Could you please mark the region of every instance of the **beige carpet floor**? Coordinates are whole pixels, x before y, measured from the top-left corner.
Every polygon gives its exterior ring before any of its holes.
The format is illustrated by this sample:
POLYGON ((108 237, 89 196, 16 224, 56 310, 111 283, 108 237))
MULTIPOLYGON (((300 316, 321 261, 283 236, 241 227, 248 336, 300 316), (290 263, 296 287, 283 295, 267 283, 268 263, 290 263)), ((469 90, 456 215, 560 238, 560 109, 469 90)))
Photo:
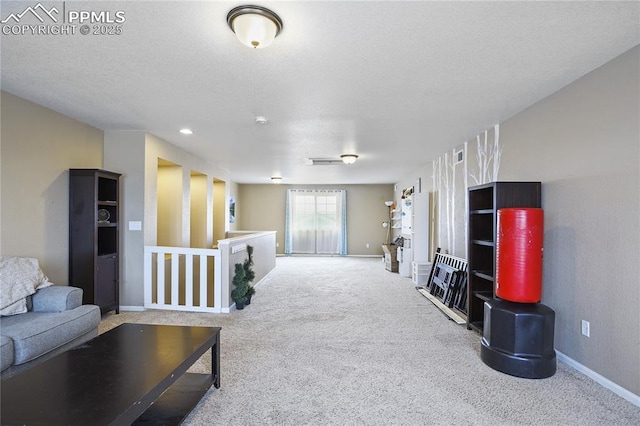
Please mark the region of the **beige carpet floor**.
MULTIPOLYGON (((479 357, 480 335, 450 320, 416 290, 411 280, 386 271, 382 262, 373 258, 288 257, 278 258, 276 269, 257 288, 252 304, 243 310, 220 315, 163 311, 129 312, 105 315, 100 327, 101 333, 123 322, 221 326, 221 388, 210 390, 186 420, 185 425, 584 425, 640 425, 640 408, 621 398, 565 364, 558 363, 558 372, 549 379, 534 380, 511 377, 487 367, 479 357)), ((210 355, 206 355, 193 366, 191 371, 207 371, 210 367, 210 355)))

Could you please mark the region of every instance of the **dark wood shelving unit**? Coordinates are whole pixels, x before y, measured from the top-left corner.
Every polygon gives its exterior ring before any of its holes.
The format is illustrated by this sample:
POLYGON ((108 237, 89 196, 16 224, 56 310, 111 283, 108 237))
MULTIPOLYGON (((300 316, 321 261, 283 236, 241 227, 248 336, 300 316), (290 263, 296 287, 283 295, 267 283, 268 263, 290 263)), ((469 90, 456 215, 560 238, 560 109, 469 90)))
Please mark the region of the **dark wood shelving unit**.
POLYGON ((495 297, 495 286, 497 211, 502 208, 519 207, 541 207, 541 182, 493 182, 468 188, 469 222, 468 265, 467 310, 467 328, 482 331, 484 316, 484 302, 495 297))
POLYGON ((114 309, 119 314, 119 182, 120 174, 98 169, 69 169, 69 284, 83 289, 83 303, 99 305, 103 313, 114 309))

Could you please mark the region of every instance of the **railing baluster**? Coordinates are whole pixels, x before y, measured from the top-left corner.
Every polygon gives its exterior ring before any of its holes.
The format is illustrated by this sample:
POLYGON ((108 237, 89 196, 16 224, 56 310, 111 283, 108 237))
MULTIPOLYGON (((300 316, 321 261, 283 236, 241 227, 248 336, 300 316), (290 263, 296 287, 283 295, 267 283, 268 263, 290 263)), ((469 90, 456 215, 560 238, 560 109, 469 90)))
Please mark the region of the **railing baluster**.
POLYGON ((152 302, 152 287, 153 283, 152 280, 153 276, 152 271, 152 263, 153 253, 145 250, 144 257, 144 306, 150 306, 152 302))
POLYGON ((193 306, 193 265, 194 259, 193 254, 187 253, 185 256, 185 306, 189 307, 193 306))
POLYGON ((165 266, 165 252, 159 251, 157 253, 157 260, 156 264, 157 270, 157 281, 156 285, 157 291, 157 304, 161 306, 165 305, 165 266))
POLYGON ((214 256, 214 280, 213 284, 214 288, 214 308, 221 310, 222 296, 221 297, 222 290, 222 277, 221 256, 214 256))
POLYGON ((200 307, 207 307, 207 259, 207 255, 200 255, 200 280, 199 284, 200 296, 200 307))
POLYGON ((179 254, 175 253, 171 253, 171 288, 170 301, 172 306, 179 306, 179 254))

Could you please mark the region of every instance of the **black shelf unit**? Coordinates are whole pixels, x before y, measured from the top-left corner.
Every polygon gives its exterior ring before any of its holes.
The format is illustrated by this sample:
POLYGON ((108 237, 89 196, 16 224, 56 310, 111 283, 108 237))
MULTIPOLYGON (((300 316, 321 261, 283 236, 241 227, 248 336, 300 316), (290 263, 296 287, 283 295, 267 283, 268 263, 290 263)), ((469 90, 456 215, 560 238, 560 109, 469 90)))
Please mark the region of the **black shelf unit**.
POLYGON ((97 304, 103 313, 113 310, 119 313, 119 186, 120 174, 98 169, 69 169, 69 284, 83 289, 83 304, 97 304))
POLYGON ((484 316, 484 302, 495 297, 495 287, 497 212, 500 208, 521 207, 541 208, 541 182, 493 182, 468 188, 469 224, 468 254, 467 319, 467 328, 482 331, 484 316))

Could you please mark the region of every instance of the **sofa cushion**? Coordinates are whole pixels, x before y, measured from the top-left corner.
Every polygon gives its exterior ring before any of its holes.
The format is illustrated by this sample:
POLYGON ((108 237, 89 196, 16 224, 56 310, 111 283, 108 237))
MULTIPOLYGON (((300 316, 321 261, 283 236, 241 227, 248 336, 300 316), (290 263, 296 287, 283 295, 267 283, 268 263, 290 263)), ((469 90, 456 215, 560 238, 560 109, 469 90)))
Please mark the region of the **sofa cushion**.
POLYGON ((0 371, 4 371, 4 370, 12 365, 14 360, 14 350, 13 341, 9 338, 5 336, 0 336, 0 371))
POLYGON ((57 312, 74 309, 82 305, 83 290, 79 288, 70 286, 52 286, 38 289, 36 293, 31 296, 32 302, 32 307, 31 311, 38 312, 57 312))
POLYGON ((99 306, 91 305, 83 305, 75 309, 68 311, 50 313, 28 312, 20 315, 0 318, 0 328, 2 335, 12 339, 14 348, 14 364, 18 365, 32 360, 57 348, 71 341, 97 327, 101 319, 99 306))

